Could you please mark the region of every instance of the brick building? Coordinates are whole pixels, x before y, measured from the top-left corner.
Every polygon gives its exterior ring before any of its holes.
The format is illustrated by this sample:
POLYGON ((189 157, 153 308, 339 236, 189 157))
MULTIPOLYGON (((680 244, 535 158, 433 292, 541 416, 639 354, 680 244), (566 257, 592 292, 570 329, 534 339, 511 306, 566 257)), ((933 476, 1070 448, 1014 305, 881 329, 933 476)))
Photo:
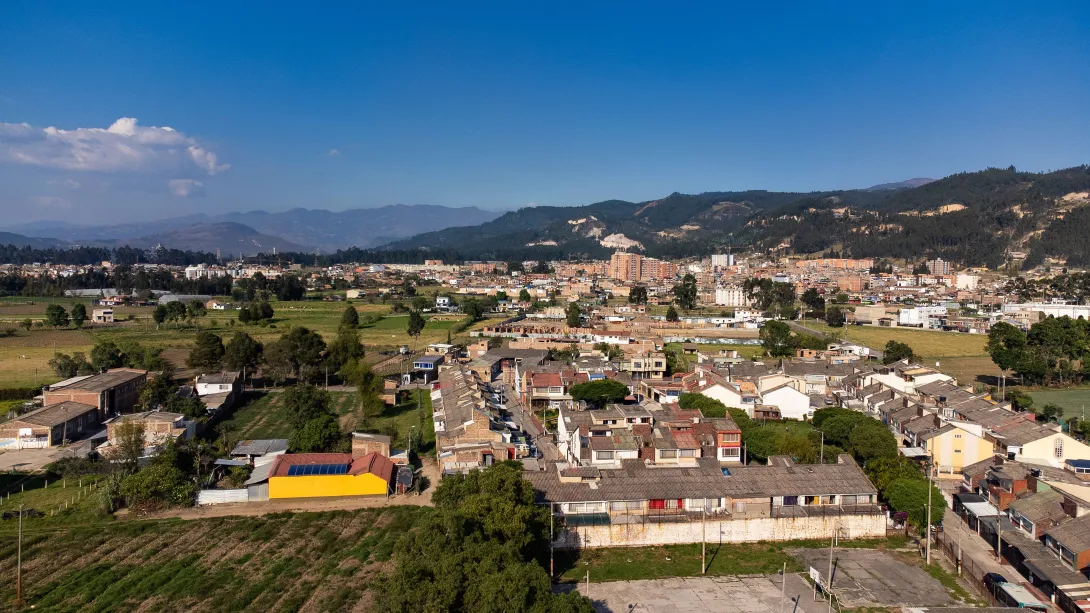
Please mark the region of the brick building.
POLYGON ((132 411, 138 400, 140 390, 147 379, 147 371, 135 369, 119 368, 77 380, 59 387, 53 386, 43 391, 44 400, 43 405, 47 407, 64 402, 74 402, 96 407, 99 411, 99 420, 103 421, 108 417, 132 411))

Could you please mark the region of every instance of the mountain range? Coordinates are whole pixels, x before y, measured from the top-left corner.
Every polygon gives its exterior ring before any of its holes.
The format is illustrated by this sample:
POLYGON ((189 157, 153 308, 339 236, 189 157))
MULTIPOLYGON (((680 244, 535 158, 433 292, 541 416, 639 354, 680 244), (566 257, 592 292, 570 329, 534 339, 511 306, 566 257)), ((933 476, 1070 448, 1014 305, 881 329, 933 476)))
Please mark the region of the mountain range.
POLYGON ((416 234, 457 225, 475 225, 493 219, 501 214, 470 207, 458 208, 430 205, 392 205, 371 209, 353 209, 335 212, 325 210, 296 208, 283 212, 271 213, 260 210, 213 215, 200 214, 169 218, 150 222, 87 226, 75 225, 60 221, 39 221, 9 226, 7 239, 0 236, 0 244, 59 246, 66 245, 127 245, 137 247, 161 245, 172 248, 236 254, 240 252, 250 255, 276 247, 278 251, 328 252, 347 247, 371 247, 416 234))
POLYGON ((1084 165, 1046 173, 1021 172, 1013 167, 961 173, 937 180, 918 179, 864 189, 800 193, 758 191, 679 194, 645 202, 608 201, 577 207, 534 207, 511 212, 472 228, 447 229, 422 234, 385 245, 382 249, 442 251, 448 258, 513 260, 573 258, 601 259, 619 247, 666 259, 740 248, 772 254, 821 254, 913 260, 936 256, 965 265, 999 266, 1028 254, 1023 265, 1037 264, 1049 257, 1075 265, 1090 264, 1090 190, 1090 167, 1084 165))

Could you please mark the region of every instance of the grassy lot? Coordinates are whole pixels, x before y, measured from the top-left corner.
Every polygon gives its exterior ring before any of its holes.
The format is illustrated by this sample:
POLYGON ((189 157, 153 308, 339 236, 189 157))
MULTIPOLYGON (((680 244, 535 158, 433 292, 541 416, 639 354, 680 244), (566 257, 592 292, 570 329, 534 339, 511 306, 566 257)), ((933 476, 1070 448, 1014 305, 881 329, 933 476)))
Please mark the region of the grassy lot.
MULTIPOLYGON (((24 529, 29 530, 45 529, 90 523, 112 522, 112 517, 101 512, 98 496, 97 484, 102 477, 94 476, 77 479, 48 478, 41 474, 12 473, 4 475, 0 482, 0 493, 4 494, 0 512, 18 510, 19 506, 42 513, 44 517, 27 517, 24 521, 24 529)), ((0 521, 0 535, 9 535, 17 529, 15 520, 0 521)))
MULTIPOLYGON (((168 323, 157 328, 151 318, 152 309, 148 307, 127 307, 114 310, 121 315, 134 315, 135 320, 108 326, 88 326, 83 331, 33 328, 28 332, 19 327, 15 337, 0 338, 0 387, 20 387, 51 383, 60 380, 47 365, 55 352, 72 353, 78 351, 88 353, 97 340, 134 341, 184 356, 199 330, 213 330, 227 340, 235 331, 242 330, 264 343, 275 341, 291 326, 304 326, 319 332, 328 342, 334 338, 348 303, 310 300, 295 302, 273 302, 274 318, 266 326, 252 325, 245 326, 237 322, 237 311, 210 311, 195 325, 168 323)), ((411 339, 406 333, 408 315, 391 315, 359 330, 361 341, 369 350, 369 356, 379 359, 377 350, 394 348, 404 343, 418 349, 429 343, 446 342, 448 334, 463 318, 456 315, 424 315, 428 322, 419 338, 411 339)), ((26 317, 41 319, 51 299, 0 299, 0 327, 11 327, 26 317)), ((355 303, 354 307, 363 315, 388 314, 390 309, 388 305, 355 303)), ((53 299, 69 309, 78 299, 53 299)), ((472 326, 477 328, 489 325, 486 319, 472 326)), ((465 338, 469 334, 464 332, 454 336, 465 338)), ((83 300, 90 313, 89 301, 83 300)))
MULTIPOLYGON (((701 576, 701 544, 684 544, 652 547, 610 548, 587 549, 580 552, 563 552, 557 554, 557 565, 563 582, 576 582, 584 579, 589 570, 592 582, 651 579, 655 578, 701 576)), ((788 572, 799 572, 806 569, 787 550, 802 547, 828 547, 828 541, 793 541, 780 543, 768 542, 726 544, 712 543, 707 544, 707 575, 713 576, 751 574, 774 574, 780 571, 786 562, 788 572)), ((895 548, 904 545, 903 537, 888 539, 865 539, 841 542, 840 547, 881 548, 895 548)))
MULTIPOLYGON (((357 430, 385 434, 393 438, 393 447, 403 449, 407 444, 412 427, 423 428, 425 451, 433 449, 435 440, 434 427, 431 417, 431 401, 428 391, 420 391, 421 405, 418 410, 414 394, 406 402, 392 407, 387 407, 381 415, 365 420, 359 412, 359 400, 357 394, 350 392, 331 392, 334 410, 338 415, 342 430, 347 431, 357 430)), ((241 406, 228 418, 218 424, 216 428, 218 432, 230 431, 235 439, 247 439, 289 438, 292 430, 282 399, 282 392, 268 393, 252 392, 247 395, 246 403, 241 406)))
POLYGON ((1047 404, 1056 404, 1064 408, 1064 419, 1074 416, 1080 416, 1083 420, 1090 416, 1090 388, 1073 388, 1069 389, 1042 389, 1038 390, 1026 389, 1032 399, 1035 407, 1040 408, 1047 404))
MULTIPOLYGON (((404 506, 360 511, 269 515, 258 518, 222 518, 192 521, 131 521, 55 530, 25 529, 23 548, 24 591, 29 608, 60 612, 95 611, 233 612, 238 611, 353 611, 370 609, 369 591, 377 574, 389 565, 396 540, 430 510, 404 506)), ((14 577, 16 541, 9 532, 0 537, 0 576, 14 577)), ((0 601, 6 606, 14 599, 14 581, 0 581, 0 601)))
POLYGON ((834 334, 843 339, 860 343, 881 350, 890 339, 909 344, 917 354, 927 360, 939 358, 986 356, 987 335, 918 330, 905 328, 888 328, 873 326, 845 326, 841 328, 831 328, 823 323, 806 320, 804 325, 820 332, 834 334))

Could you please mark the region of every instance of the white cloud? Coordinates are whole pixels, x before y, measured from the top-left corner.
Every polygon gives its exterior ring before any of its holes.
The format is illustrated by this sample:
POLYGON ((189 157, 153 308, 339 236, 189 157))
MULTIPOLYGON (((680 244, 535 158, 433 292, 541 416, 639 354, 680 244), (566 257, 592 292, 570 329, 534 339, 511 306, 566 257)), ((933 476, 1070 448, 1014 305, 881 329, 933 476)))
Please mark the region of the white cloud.
POLYGON ((76 190, 80 189, 83 185, 81 183, 72 179, 67 179, 65 180, 50 180, 46 182, 47 185, 56 186, 60 186, 65 187, 69 189, 76 190))
POLYGON ((330 157, 336 157, 341 155, 341 153, 338 149, 334 148, 330 150, 329 151, 327 155, 330 157))
POLYGON ((38 128, 25 123, 17 124, 0 122, 0 161, 74 171, 90 171, 124 173, 216 174, 226 170, 231 166, 219 163, 215 153, 201 146, 195 139, 168 127, 141 127, 135 118, 120 118, 108 128, 80 128, 65 130, 54 127, 38 128))
POLYGON ((43 208, 51 208, 66 209, 70 208, 70 203, 63 198, 55 196, 34 196, 31 200, 35 206, 43 208))
POLYGON ((177 197, 189 198, 192 197, 203 197, 205 194, 204 184, 199 181, 191 179, 174 179, 167 182, 168 186, 172 194, 177 197))

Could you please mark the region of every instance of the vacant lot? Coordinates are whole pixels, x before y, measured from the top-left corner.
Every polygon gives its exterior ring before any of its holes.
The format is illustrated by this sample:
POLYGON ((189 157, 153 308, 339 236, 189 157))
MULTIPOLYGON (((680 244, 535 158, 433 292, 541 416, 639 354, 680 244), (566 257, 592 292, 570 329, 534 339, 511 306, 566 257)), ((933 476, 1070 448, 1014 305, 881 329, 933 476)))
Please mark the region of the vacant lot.
MULTIPOLYGON (((271 515, 259 518, 220 518, 192 521, 167 520, 118 522, 64 530, 26 531, 23 547, 24 593, 29 604, 39 610, 63 612, 92 611, 193 611, 222 612, 245 611, 369 611, 374 577, 388 565, 397 539, 429 510, 425 508, 402 506, 358 511, 271 515)), ((0 538, 0 575, 14 577, 16 541, 9 532, 0 538)), ((0 582, 0 601, 6 606, 14 599, 14 581, 0 582)))

